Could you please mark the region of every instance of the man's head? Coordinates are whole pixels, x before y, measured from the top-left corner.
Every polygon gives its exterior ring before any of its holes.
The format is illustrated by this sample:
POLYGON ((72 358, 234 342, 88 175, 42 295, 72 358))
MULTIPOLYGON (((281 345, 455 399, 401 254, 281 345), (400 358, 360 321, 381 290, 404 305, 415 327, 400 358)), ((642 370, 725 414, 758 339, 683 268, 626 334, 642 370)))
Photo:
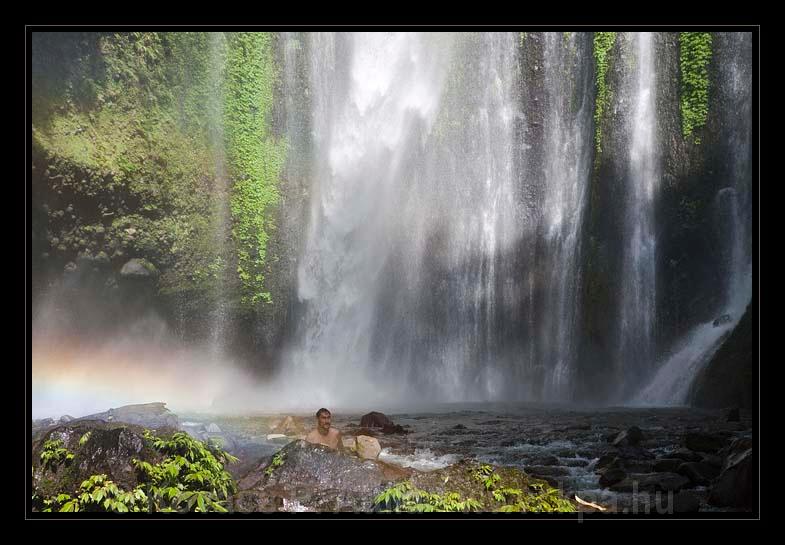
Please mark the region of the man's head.
POLYGON ((317 427, 320 432, 324 434, 328 433, 331 426, 331 414, 329 410, 325 408, 322 408, 317 411, 316 415, 317 421, 317 427))

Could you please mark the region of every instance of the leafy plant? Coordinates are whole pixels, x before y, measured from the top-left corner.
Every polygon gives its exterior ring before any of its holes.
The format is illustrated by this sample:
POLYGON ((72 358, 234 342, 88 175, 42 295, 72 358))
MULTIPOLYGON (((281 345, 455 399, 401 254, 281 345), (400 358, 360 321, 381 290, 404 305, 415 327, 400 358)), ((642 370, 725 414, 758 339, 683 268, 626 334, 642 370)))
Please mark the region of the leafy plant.
POLYGON ((265 471, 265 475, 271 476, 276 468, 283 465, 284 459, 284 455, 279 452, 274 455, 271 462, 265 471))
POLYGON ((609 68, 609 54, 616 40, 617 33, 613 32, 597 32, 594 36, 593 48, 596 65, 596 97, 594 117, 595 121, 595 141, 597 154, 602 153, 601 140, 601 125, 604 113, 610 100, 610 92, 606 80, 607 73, 609 68))
POLYGON ((40 458, 42 465, 45 470, 49 470, 56 471, 57 467, 64 463, 69 465, 75 456, 65 448, 64 449, 62 440, 57 439, 55 440, 48 440, 44 443, 42 452, 40 458))
MULTIPOLYGON (((705 125, 708 114, 709 96, 709 85, 708 66, 712 56, 712 34, 705 32, 684 32, 679 34, 679 46, 681 86, 680 101, 683 134, 686 139, 699 128, 705 125)), ((695 143, 700 144, 700 137, 695 137, 695 143)))
POLYGON ((403 481, 381 492, 374 500, 375 507, 384 512, 394 511, 399 512, 452 512, 477 511, 482 508, 482 503, 476 499, 470 498, 462 500, 460 494, 453 492, 448 492, 442 495, 422 490, 412 485, 411 481, 403 481))

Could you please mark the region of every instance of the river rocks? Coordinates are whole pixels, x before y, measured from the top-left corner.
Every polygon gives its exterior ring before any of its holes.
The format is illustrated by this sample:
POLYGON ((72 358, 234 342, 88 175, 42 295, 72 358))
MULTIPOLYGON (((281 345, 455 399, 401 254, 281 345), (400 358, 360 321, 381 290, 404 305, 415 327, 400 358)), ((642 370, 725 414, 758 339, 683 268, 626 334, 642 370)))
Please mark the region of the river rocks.
POLYGON ((374 460, 362 460, 321 445, 311 444, 301 439, 290 443, 276 454, 277 464, 266 460, 240 480, 234 500, 235 509, 241 512, 264 511, 282 511, 287 509, 284 499, 292 506, 294 501, 303 508, 318 511, 370 511, 373 506, 373 500, 376 495, 396 481, 408 477, 411 472, 374 460))
POLYGON ((530 461, 530 464, 534 465, 545 466, 556 466, 560 464, 559 459, 555 456, 549 455, 547 456, 542 456, 535 458, 530 461))
POLYGON ((569 470, 566 468, 558 466, 526 466, 525 470, 528 474, 536 476, 541 476, 558 477, 562 476, 569 475, 569 470))
POLYGON ((748 443, 742 440, 734 442, 735 449, 730 452, 726 460, 722 472, 715 482, 708 499, 709 503, 715 506, 728 507, 741 507, 750 508, 752 504, 752 482, 753 478, 752 463, 752 448, 744 448, 748 443))
POLYGON ((720 471, 723 466, 724 462, 723 458, 717 455, 709 454, 703 454, 701 462, 707 464, 716 468, 720 471))
POLYGON ((601 474, 599 481, 599 485, 603 488, 607 488, 618 483, 622 481, 627 477, 627 473, 623 469, 617 468, 610 468, 601 474))
POLYGON ((720 471, 717 467, 701 462, 685 462, 677 468, 677 473, 685 476, 695 485, 708 485, 719 475, 720 471))
POLYGON ((373 427, 383 428, 387 426, 393 426, 393 422, 385 415, 382 413, 374 411, 366 414, 361 417, 360 426, 367 428, 375 428, 373 427))
POLYGON ((86 420, 100 420, 108 422, 121 422, 138 425, 153 429, 164 428, 169 428, 180 429, 179 419, 175 414, 165 408, 166 403, 160 402, 153 403, 129 405, 111 409, 109 411, 94 414, 77 419, 77 421, 86 420))
POLYGON ((683 449, 679 449, 671 453, 668 457, 675 459, 680 459, 686 462, 698 462, 702 460, 702 456, 699 454, 690 450, 683 449))
POLYGON ((644 436, 641 430, 637 426, 633 426, 626 430, 621 432, 612 440, 612 445, 617 446, 635 446, 643 440, 644 436))
POLYGON ((677 472, 677 469, 686 462, 682 459, 676 458, 664 458, 662 459, 658 459, 654 464, 652 469, 656 472, 677 472))
POLYGON ((380 445, 377 439, 363 435, 356 436, 356 447, 357 453, 361 458, 370 459, 376 459, 381 451, 380 445))
POLYGON ((688 433, 684 438, 684 443, 687 448, 693 451, 700 452, 716 453, 725 446, 727 445, 727 440, 719 435, 703 433, 688 433))
POLYGON ((622 481, 609 487, 610 490, 617 492, 630 492, 635 493, 636 491, 659 492, 665 492, 670 491, 677 492, 690 483, 689 479, 681 475, 669 472, 664 473, 630 474, 622 481))

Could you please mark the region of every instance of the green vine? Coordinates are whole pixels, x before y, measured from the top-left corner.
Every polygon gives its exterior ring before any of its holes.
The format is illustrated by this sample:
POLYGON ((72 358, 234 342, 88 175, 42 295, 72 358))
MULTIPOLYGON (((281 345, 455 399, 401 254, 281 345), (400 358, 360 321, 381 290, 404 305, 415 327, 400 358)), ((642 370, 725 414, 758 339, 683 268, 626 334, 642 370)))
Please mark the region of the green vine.
POLYGON ((264 269, 269 231, 274 228, 270 210, 279 203, 278 179, 283 166, 286 153, 286 142, 275 139, 269 128, 273 101, 273 89, 278 76, 273 57, 272 35, 268 33, 237 33, 229 36, 226 68, 225 133, 230 170, 234 183, 230 201, 230 208, 233 220, 232 232, 237 248, 238 259, 237 272, 241 282, 241 304, 250 306, 262 300, 270 304, 271 296, 264 288, 264 269))
POLYGON ((595 119, 595 138, 596 150, 598 155, 602 153, 601 140, 601 122, 605 111, 610 100, 610 93, 606 79, 609 65, 608 58, 609 53, 615 42, 617 33, 613 32, 597 32, 594 36, 594 45, 593 49, 596 62, 596 93, 594 119, 595 119))
MULTIPOLYGON (((680 73, 681 77, 681 95, 680 106, 684 139, 691 136, 696 130, 704 126, 708 115, 709 95, 709 85, 708 66, 712 56, 712 33, 698 32, 684 32, 679 34, 680 73)), ((700 145, 700 137, 696 136, 695 143, 700 145)))

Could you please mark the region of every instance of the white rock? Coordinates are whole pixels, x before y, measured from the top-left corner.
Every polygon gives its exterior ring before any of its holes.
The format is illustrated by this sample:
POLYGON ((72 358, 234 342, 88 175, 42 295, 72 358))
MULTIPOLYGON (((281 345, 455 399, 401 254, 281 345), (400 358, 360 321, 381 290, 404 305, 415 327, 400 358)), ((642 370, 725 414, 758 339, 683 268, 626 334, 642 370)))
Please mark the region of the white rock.
POLYGON ((221 430, 217 424, 213 423, 212 423, 207 426, 206 431, 210 433, 221 433, 221 430))
POLYGON ((363 458, 368 459, 376 459, 381 451, 381 448, 378 440, 369 436, 361 435, 356 438, 356 446, 358 455, 363 458))

